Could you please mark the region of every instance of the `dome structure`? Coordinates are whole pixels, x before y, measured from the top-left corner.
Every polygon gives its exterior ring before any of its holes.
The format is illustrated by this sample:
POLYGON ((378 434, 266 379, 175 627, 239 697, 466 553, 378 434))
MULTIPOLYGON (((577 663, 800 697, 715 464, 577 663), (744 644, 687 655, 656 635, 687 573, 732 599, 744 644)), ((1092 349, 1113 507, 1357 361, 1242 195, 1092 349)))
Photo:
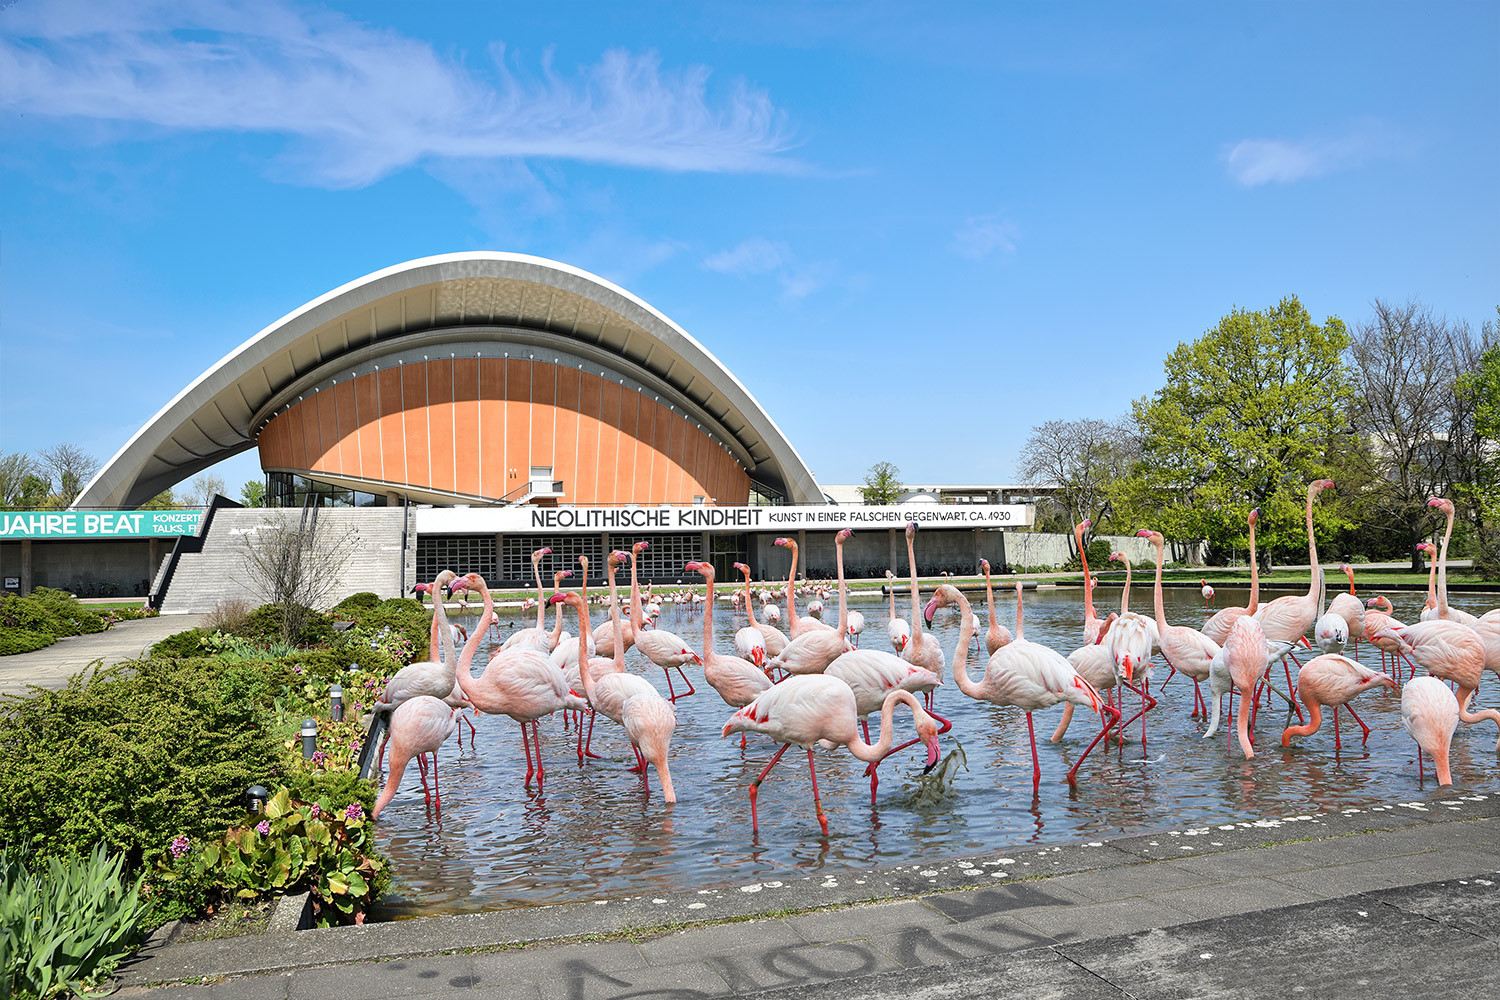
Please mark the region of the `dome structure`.
POLYGON ((183 389, 107 462, 78 498, 77 507, 133 507, 226 458, 258 445, 263 470, 304 476, 346 488, 440 504, 528 500, 582 504, 745 503, 752 490, 798 503, 823 503, 821 490, 801 457, 745 386, 693 337, 648 303, 598 276, 552 260, 519 254, 479 251, 420 258, 367 275, 315 299, 257 333, 183 389))

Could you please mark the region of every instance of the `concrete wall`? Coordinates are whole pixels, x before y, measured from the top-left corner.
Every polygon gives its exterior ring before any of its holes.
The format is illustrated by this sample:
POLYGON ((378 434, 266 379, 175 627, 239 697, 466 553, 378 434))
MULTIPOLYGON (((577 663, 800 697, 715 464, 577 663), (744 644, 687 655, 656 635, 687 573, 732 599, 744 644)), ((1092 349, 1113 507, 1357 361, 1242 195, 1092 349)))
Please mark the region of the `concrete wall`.
MULTIPOLYGON (((84 597, 107 596, 145 596, 149 590, 149 584, 161 562, 171 550, 173 539, 157 539, 156 558, 152 559, 152 541, 144 540, 31 541, 32 564, 31 587, 44 586, 67 590, 84 597)), ((0 577, 22 577, 22 542, 0 543, 0 577)))

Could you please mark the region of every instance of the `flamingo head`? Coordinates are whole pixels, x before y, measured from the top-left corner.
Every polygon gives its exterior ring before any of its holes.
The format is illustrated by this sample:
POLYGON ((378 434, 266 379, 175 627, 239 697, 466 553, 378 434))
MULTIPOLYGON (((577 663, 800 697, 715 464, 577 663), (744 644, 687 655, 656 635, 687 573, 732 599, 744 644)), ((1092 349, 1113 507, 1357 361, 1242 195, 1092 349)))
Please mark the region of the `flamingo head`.
POLYGON ((546 604, 550 606, 566 602, 569 597, 574 595, 570 593, 561 593, 555 594, 548 598, 546 604))
POLYGON ((853 534, 852 530, 847 528, 839 531, 836 535, 835 540, 837 544, 842 544, 842 542, 853 534))
POLYGON ((1261 513, 1259 508, 1255 508, 1250 511, 1247 519, 1249 524, 1253 527, 1258 521, 1261 513))
POLYGON ((1124 561, 1125 557, 1123 553, 1119 552, 1113 552, 1109 557, 1109 561, 1124 561))
POLYGON ((1131 654, 1126 653, 1119 657, 1118 663, 1123 672, 1125 680, 1128 682, 1133 679, 1133 673, 1135 666, 1135 661, 1131 654))
POLYGON ((1428 506, 1436 508, 1446 515, 1451 515, 1454 511, 1454 506, 1451 501, 1440 497, 1431 497, 1427 503, 1428 506))
POLYGON ((758 668, 764 670, 766 665, 766 651, 763 645, 755 645, 751 651, 751 662, 758 668))
POLYGON ((650 547, 649 541, 642 540, 634 544, 631 550, 632 554, 637 555, 650 547))
POLYGON ((733 564, 733 568, 743 574, 748 579, 750 575, 750 570, 747 564, 737 562, 733 564))
POLYGON ((1075 676, 1072 682, 1074 690, 1081 692, 1093 712, 1098 715, 1101 711, 1100 704, 1096 693, 1093 687, 1081 677, 1075 676))
POLYGON ((1335 489, 1335 482, 1329 479, 1320 479, 1309 485, 1309 496, 1317 496, 1321 491, 1335 489))
POLYGON ((1163 536, 1158 532, 1148 529, 1141 529, 1136 533, 1138 537, 1146 538, 1154 545, 1158 545, 1162 544, 1163 536))
POLYGON ((1103 643, 1110 628, 1119 618, 1118 612, 1111 612, 1102 623, 1097 637, 1095 641, 1095 645, 1103 643))
POLYGON ((685 564, 684 569, 685 572, 702 572, 705 567, 705 564, 697 561, 690 561, 685 564))
POLYGON ((789 538, 785 537, 777 537, 773 542, 774 545, 784 547, 788 547, 793 544, 789 538))
POLYGON ((1088 531, 1092 526, 1091 520, 1086 519, 1078 524, 1076 528, 1081 531, 1088 531))
POLYGON ((991 567, 989 561, 986 559, 980 559, 980 566, 983 572, 989 572, 991 567))
POLYGON ((560 587, 562 581, 571 577, 573 572, 570 570, 565 570, 563 571, 558 571, 554 573, 554 588, 560 587))
POLYGON ((1426 542, 1421 542, 1416 547, 1417 550, 1425 553, 1429 556, 1435 556, 1437 552, 1436 548, 1432 543, 1426 542))
POLYGON ((908 522, 905 529, 905 535, 908 540, 913 539, 918 529, 917 523, 913 521, 914 522, 908 522))
POLYGON ((894 574, 891 570, 887 569, 885 572, 885 578, 889 580, 894 579, 894 574))
POLYGON ((700 655, 684 647, 681 651, 681 655, 685 655, 689 657, 693 663, 701 666, 703 662, 700 655))
POLYGON ((552 550, 548 547, 544 547, 538 549, 533 552, 531 558, 534 564, 539 564, 544 557, 551 554, 552 550))
POLYGON ((482 591, 485 585, 485 582, 480 574, 472 572, 456 579, 453 584, 453 589, 459 589, 460 585, 466 590, 482 591))

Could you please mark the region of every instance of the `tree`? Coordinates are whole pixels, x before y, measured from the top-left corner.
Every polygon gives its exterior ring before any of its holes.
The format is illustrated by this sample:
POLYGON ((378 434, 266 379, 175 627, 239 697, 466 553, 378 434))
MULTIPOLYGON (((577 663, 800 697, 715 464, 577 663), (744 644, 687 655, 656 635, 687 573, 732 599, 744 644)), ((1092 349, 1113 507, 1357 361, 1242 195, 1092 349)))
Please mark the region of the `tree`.
POLYGON ((139 509, 145 510, 162 509, 170 509, 179 505, 172 489, 163 491, 141 505, 139 509))
MULTIPOLYGON (((1092 521, 1096 528, 1108 519, 1113 509, 1113 492, 1118 482, 1129 474, 1139 456, 1139 442, 1126 421, 1109 422, 1096 419, 1052 420, 1035 427, 1021 452, 1018 467, 1019 474, 1042 484, 1053 484, 1059 488, 1055 500, 1067 510, 1068 528, 1084 520, 1092 521)), ((1093 533, 1092 528, 1086 535, 1086 543, 1093 533)))
POLYGON ((0 455, 0 508, 19 508, 26 478, 35 472, 34 462, 30 456, 22 451, 0 455))
POLYGON ((63 507, 71 505, 100 467, 98 459, 72 444, 65 443, 39 453, 39 464, 55 485, 55 493, 63 507))
POLYGON ((316 509, 278 511, 266 525, 244 535, 245 563, 251 586, 259 592, 266 602, 279 607, 283 642, 292 643, 305 627, 312 609, 323 606, 336 585, 338 577, 359 543, 358 533, 351 527, 341 530, 332 529, 317 517, 316 509))
POLYGON ((220 476, 209 473, 204 473, 196 476, 190 485, 187 497, 187 503, 192 506, 208 506, 216 495, 223 494, 226 488, 225 482, 220 476))
POLYGON ((1488 345, 1473 368, 1458 378, 1457 395, 1473 407, 1473 426, 1479 440, 1473 479, 1467 483, 1457 484, 1454 492, 1461 501, 1472 510, 1478 544, 1476 567, 1488 580, 1500 576, 1500 323, 1485 323, 1483 339, 1488 345))
MULTIPOLYGON (((1262 553, 1305 544, 1302 512, 1307 482, 1347 468, 1358 443, 1345 416, 1352 390, 1342 356, 1350 341, 1342 321, 1331 316, 1318 326, 1294 296, 1265 311, 1234 310, 1195 342, 1180 344, 1165 361, 1166 384, 1152 396, 1137 400, 1132 409, 1141 434, 1142 457, 1134 472, 1115 491, 1117 517, 1180 537, 1204 537, 1220 545, 1243 544, 1247 514, 1252 507, 1262 508, 1258 536, 1262 553)), ((1318 518, 1324 529, 1341 528, 1349 523, 1327 502, 1318 505, 1318 518)))
POLYGON ((264 480, 252 480, 244 483, 241 488, 241 499, 245 506, 254 508, 266 506, 266 488, 264 480))
POLYGON ((1459 381, 1477 352, 1466 323, 1451 324, 1416 301, 1398 305, 1376 299, 1373 318, 1359 326, 1347 352, 1353 375, 1361 390, 1352 399, 1355 427, 1370 441, 1371 478, 1379 480, 1379 487, 1366 492, 1362 498, 1366 530, 1399 533, 1399 549, 1411 558, 1414 573, 1423 570, 1415 545, 1432 529, 1427 499, 1452 494, 1455 488, 1472 481, 1479 452, 1473 437, 1476 402, 1459 391, 1459 381))
POLYGON ((865 504, 892 504, 899 501, 903 490, 899 469, 892 463, 883 461, 874 465, 867 471, 861 491, 865 504))

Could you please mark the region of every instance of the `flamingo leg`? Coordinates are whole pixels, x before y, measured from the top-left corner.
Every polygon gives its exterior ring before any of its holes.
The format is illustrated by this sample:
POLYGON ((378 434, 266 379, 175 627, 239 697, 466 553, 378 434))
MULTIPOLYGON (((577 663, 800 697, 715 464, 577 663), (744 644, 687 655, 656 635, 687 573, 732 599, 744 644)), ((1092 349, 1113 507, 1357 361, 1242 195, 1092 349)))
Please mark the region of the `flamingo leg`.
POLYGON ((1352 706, 1347 704, 1343 707, 1347 708, 1350 714, 1361 727, 1363 731, 1363 735, 1362 744, 1367 743, 1371 730, 1356 713, 1352 706))
MULTIPOLYGON (((681 666, 674 667, 687 686, 687 691, 680 695, 673 693, 670 699, 674 704, 678 698, 690 696, 695 693, 695 689, 690 680, 686 675, 681 666)), ((669 692, 671 689, 670 677, 668 674, 669 692)), ((664 667, 664 673, 666 672, 664 667)))
POLYGON ((535 720, 531 722, 532 732, 536 748, 536 771, 538 790, 541 790, 544 777, 544 770, 542 760, 542 750, 539 731, 539 722, 535 720))
POLYGON ((822 806, 818 788, 815 765, 814 751, 810 746, 807 751, 811 777, 814 802, 817 816, 824 838, 828 836, 828 823, 826 815, 822 806))
POLYGON ((439 785, 438 780, 438 764, 436 751, 434 749, 433 754, 432 772, 433 778, 433 796, 435 811, 440 817, 441 811, 441 802, 439 785))
POLYGON ((1335 750, 1341 749, 1341 742, 1339 718, 1339 706, 1335 705, 1333 711, 1335 734, 1335 750))
MULTIPOLYGON (((1145 712, 1156 705, 1155 699, 1145 692, 1144 688, 1137 688, 1132 685, 1127 684, 1123 686, 1141 695, 1143 704, 1141 710, 1127 720, 1116 727, 1119 745, 1123 747, 1124 734, 1130 725, 1144 716, 1145 712)), ((1144 722, 1143 724, 1143 747, 1144 745, 1144 722)))
MULTIPOLYGON (((1148 673, 1144 680, 1143 691, 1143 706, 1141 715, 1142 735, 1142 748, 1143 758, 1147 757, 1147 721, 1146 712, 1149 710, 1145 704, 1145 700, 1149 698, 1150 677, 1148 673)), ((1154 706, 1154 699, 1151 704, 1154 706)))
POLYGON ((527 763, 527 772, 524 781, 525 787, 529 789, 534 772, 531 754, 531 749, 525 723, 522 723, 520 727, 525 755, 527 763))
MULTIPOLYGON (((644 786, 649 790, 649 783, 647 769, 647 762, 637 745, 632 744, 632 748, 638 761, 638 769, 644 786)), ((635 768, 630 770, 636 770, 635 768)))
POLYGON ((1110 706, 1108 710, 1110 714, 1105 716, 1101 731, 1088 746, 1069 771, 1067 775, 1069 785, 1076 787, 1077 781, 1077 772, 1083 761, 1100 741, 1106 739, 1112 725, 1118 723, 1120 716, 1119 711, 1110 706))
MULTIPOLYGON (((1231 687, 1228 693, 1228 714, 1227 718, 1231 720, 1235 719, 1234 710, 1234 697, 1236 693, 1236 688, 1231 687)), ((1226 751, 1232 748, 1233 733, 1231 732, 1226 734, 1226 751)))
MULTIPOLYGON (((587 735, 584 740, 583 752, 585 757, 596 759, 603 759, 602 755, 595 753, 591 750, 591 743, 593 727, 596 720, 596 714, 591 711, 589 717, 589 723, 587 735)), ((582 727, 581 718, 580 719, 580 731, 582 727)))
POLYGON ((783 744, 776 752, 769 762, 754 781, 750 785, 748 790, 752 813, 752 830, 753 834, 758 832, 757 804, 758 788, 772 768, 789 748, 791 744, 783 744))
POLYGON ((1028 724, 1028 734, 1030 738, 1031 752, 1033 759, 1033 777, 1034 793, 1039 792, 1040 772, 1039 759, 1037 754, 1032 715, 1031 711, 1026 713, 1028 724))
POLYGON ((421 780, 424 790, 424 801, 430 809, 432 800, 431 792, 427 783, 427 776, 426 755, 424 751, 417 758, 421 780))

